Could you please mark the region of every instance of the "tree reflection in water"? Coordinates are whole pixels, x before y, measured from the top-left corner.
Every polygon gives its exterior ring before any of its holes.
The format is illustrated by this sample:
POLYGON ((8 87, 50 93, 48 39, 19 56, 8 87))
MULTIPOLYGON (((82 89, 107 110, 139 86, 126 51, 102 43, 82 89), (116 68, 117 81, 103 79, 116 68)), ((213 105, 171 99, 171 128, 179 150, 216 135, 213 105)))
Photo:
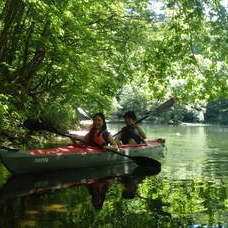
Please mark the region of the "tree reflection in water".
POLYGON ((71 171, 67 171, 51 173, 43 175, 26 175, 10 178, 0 191, 0 227, 79 227, 120 227, 155 227, 184 227, 191 228, 197 225, 194 221, 201 220, 209 226, 198 225, 198 227, 219 227, 219 223, 226 224, 225 216, 222 212, 226 210, 227 204, 226 190, 223 185, 219 186, 218 183, 213 183, 206 180, 194 180, 173 182, 168 179, 163 179, 158 170, 148 169, 132 166, 134 167, 118 167, 112 171, 108 168, 104 168, 105 173, 100 170, 82 170, 85 172, 71 171))

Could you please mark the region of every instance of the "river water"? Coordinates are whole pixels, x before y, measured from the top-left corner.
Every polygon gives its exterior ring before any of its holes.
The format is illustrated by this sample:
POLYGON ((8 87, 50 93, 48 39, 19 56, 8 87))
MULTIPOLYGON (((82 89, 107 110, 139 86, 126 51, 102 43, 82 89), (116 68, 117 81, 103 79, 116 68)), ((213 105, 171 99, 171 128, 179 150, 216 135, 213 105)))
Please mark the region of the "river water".
MULTIPOLYGON (((133 164, 99 168, 59 172, 40 175, 24 175, 13 178, 0 163, 0 227, 8 228, 19 227, 92 227, 96 228, 129 227, 176 227, 180 228, 221 227, 228 227, 228 127, 193 125, 170 126, 143 124, 142 126, 147 135, 148 139, 162 138, 166 139, 166 149, 159 159, 162 164, 162 170, 159 174, 138 168, 133 164)), ((109 124, 108 128, 117 131, 123 126, 119 124, 109 124)))

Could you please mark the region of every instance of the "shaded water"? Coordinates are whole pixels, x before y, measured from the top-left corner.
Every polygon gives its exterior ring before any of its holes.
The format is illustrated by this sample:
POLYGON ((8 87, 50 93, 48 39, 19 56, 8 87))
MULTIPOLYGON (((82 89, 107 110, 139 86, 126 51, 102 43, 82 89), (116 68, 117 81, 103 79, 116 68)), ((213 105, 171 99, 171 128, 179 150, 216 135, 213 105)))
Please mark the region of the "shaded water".
MULTIPOLYGON (((78 170, 71 170, 63 172, 51 173, 40 175, 27 175, 11 178, 4 167, 0 165, 0 227, 8 228, 19 227, 116 227, 176 227, 180 228, 185 227, 189 228, 196 227, 228 227, 228 164, 228 128, 217 126, 159 126, 144 124, 143 126, 149 139, 158 138, 166 138, 166 144, 165 157, 161 156, 162 166, 162 171, 158 174, 139 169, 134 165, 122 165, 114 167, 78 170)), ((119 130, 121 126, 117 124, 109 125, 113 130, 119 130)))

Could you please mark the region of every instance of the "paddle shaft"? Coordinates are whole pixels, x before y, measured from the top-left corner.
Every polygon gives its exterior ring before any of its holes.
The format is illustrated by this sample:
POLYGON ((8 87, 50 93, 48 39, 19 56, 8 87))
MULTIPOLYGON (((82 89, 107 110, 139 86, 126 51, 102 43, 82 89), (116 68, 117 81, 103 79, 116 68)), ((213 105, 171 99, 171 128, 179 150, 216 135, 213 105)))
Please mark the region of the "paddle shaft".
POLYGON ((118 155, 126 157, 131 160, 136 164, 139 166, 146 167, 152 167, 158 169, 162 168, 161 167, 161 163, 158 161, 154 159, 148 157, 140 156, 130 156, 111 149, 106 149, 109 151, 118 155))
POLYGON ((109 149, 109 148, 105 150, 107 150, 116 154, 126 157, 131 159, 132 157, 128 155, 124 154, 121 153, 115 150, 109 149))
MULTIPOLYGON (((95 148, 106 149, 106 150, 116 154, 120 156, 127 157, 129 159, 130 159, 138 165, 143 166, 149 166, 146 164, 153 164, 151 163, 157 162, 157 161, 150 158, 140 156, 140 157, 131 156, 124 154, 112 149, 108 148, 107 149, 100 145, 95 145, 95 148)), ((51 130, 53 131, 49 131, 51 132, 59 135, 65 137, 72 138, 72 136, 64 133, 62 133, 56 130, 51 130)), ((81 139, 77 139, 79 138, 75 139, 77 140, 88 146, 90 145, 85 141, 81 139)), ((47 130, 49 129, 45 129, 43 130, 47 130)))
MULTIPOLYGON (((108 151, 118 155, 121 156, 125 157, 132 160, 135 163, 140 166, 149 167, 147 166, 154 167, 159 167, 159 169, 161 165, 158 161, 151 158, 146 157, 142 156, 131 156, 124 154, 112 149, 108 148, 104 148, 103 146, 96 144, 95 147, 102 149, 106 149, 108 151)), ((83 140, 81 139, 75 139, 77 140, 88 146, 89 144, 83 140)), ((70 137, 72 136, 64 134, 60 133, 60 135, 68 137, 72 138, 70 137)), ((57 133, 58 135, 58 132, 57 133)))
MULTIPOLYGON (((143 167, 151 166, 160 167, 160 163, 157 161, 151 158, 140 156, 131 156, 124 154, 112 149, 108 148, 107 149, 100 145, 95 145, 95 148, 105 149, 110 152, 114 153, 120 156, 127 157, 127 158, 132 160, 135 163, 140 166, 145 166, 143 167)), ((51 129, 53 130, 49 132, 55 133, 64 137, 72 138, 72 136, 64 133, 59 132, 59 131, 51 129)), ((85 141, 81 139, 75 139, 77 140, 88 146, 90 145, 85 141)), ((48 129, 42 129, 45 130, 50 130, 48 129)))
POLYGON ((56 131, 56 132, 53 131, 53 133, 55 133, 59 135, 65 137, 71 138, 73 136, 66 134, 56 131))

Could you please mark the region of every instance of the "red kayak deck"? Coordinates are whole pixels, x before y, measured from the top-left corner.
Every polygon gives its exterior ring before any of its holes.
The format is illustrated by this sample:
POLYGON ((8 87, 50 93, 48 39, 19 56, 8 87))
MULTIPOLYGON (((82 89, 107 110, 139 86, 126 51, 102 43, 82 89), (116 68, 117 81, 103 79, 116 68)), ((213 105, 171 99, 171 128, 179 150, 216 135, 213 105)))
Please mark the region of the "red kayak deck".
MULTIPOLYGON (((73 154, 92 153, 101 152, 106 152, 106 149, 103 149, 87 146, 69 145, 67 146, 54 148, 44 149, 28 150, 27 152, 32 155, 54 155, 73 154)), ((158 140, 153 140, 151 141, 147 141, 146 144, 134 145, 122 145, 118 148, 121 150, 133 149, 138 148, 152 147, 158 144, 165 143, 158 140)))

